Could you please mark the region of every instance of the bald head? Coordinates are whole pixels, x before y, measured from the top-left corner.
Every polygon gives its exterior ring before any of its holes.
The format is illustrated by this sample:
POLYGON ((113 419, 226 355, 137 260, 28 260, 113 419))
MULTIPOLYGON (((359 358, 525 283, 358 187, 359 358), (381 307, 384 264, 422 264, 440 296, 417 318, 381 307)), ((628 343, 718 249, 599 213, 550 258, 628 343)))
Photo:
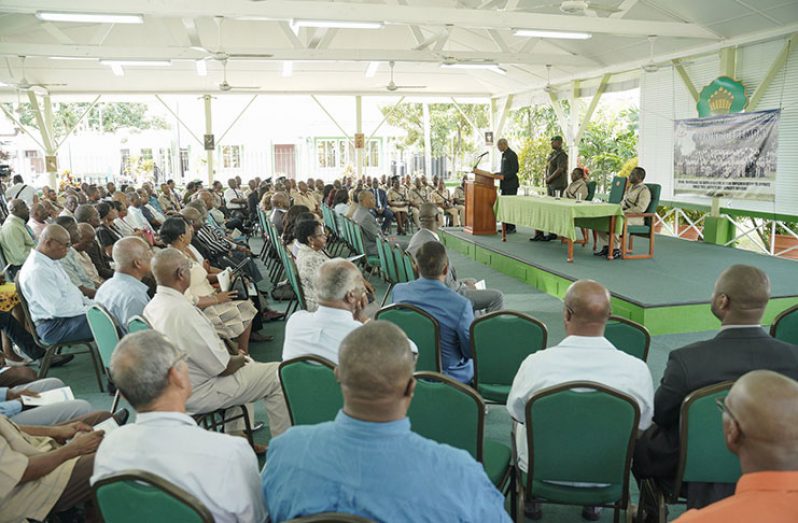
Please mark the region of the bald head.
POLYGON ((736 381, 725 401, 724 428, 727 444, 730 450, 739 456, 742 469, 744 473, 769 470, 785 470, 798 471, 798 382, 776 372, 765 370, 757 370, 747 373, 736 381))
POLYGON ((183 286, 190 270, 190 261, 179 250, 172 248, 166 248, 158 252, 152 259, 152 272, 158 285, 173 288, 179 290, 182 294, 189 285, 183 286))
POLYGON ((762 271, 756 267, 747 265, 733 265, 722 272, 715 284, 712 299, 712 312, 723 324, 730 325, 734 324, 741 325, 753 324, 759 325, 770 297, 770 282, 768 276, 762 271))
POLYGON ((39 243, 37 247, 38 251, 43 254, 54 260, 58 260, 65 257, 71 244, 71 239, 68 231, 62 226, 55 224, 50 224, 44 228, 39 238, 39 243))
POLYGON ((567 335, 590 336, 603 336, 605 326, 611 313, 610 292, 601 284, 592 280, 580 280, 573 283, 568 289, 564 301, 564 317, 567 335))
POLYGON ((404 417, 412 395, 412 377, 415 367, 415 360, 406 335, 397 326, 385 321, 372 321, 356 329, 344 338, 340 346, 339 365, 336 372, 342 388, 345 402, 344 409, 348 414, 360 419, 382 421, 404 417))
POLYGON ((27 222, 29 218, 30 210, 27 205, 25 201, 21 199, 12 199, 7 206, 9 213, 27 222))
POLYGON ((144 276, 149 272, 150 268, 151 250, 148 244, 142 239, 135 236, 121 238, 113 246, 112 253, 112 257, 115 263, 115 271, 136 276, 144 276))

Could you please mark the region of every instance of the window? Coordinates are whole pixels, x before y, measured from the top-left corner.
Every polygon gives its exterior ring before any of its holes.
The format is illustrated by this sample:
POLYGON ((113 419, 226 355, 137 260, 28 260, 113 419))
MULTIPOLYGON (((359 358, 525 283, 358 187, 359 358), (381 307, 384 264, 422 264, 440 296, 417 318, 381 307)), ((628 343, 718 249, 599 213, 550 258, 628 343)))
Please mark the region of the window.
POLYGON ((380 144, 379 140, 369 140, 365 147, 364 154, 364 163, 366 167, 379 167, 380 161, 380 144))
POLYGON ((333 168, 337 166, 336 157, 336 152, 337 140, 325 140, 317 140, 317 156, 318 166, 321 168, 333 168))
POLYGON ((229 146, 222 146, 222 152, 223 168, 228 169, 236 169, 240 168, 240 145, 231 145, 229 146))
POLYGON ((180 148, 180 158, 181 174, 185 175, 185 174, 189 169, 189 152, 188 148, 180 148))
MULTIPOLYGON (((356 153, 353 142, 345 138, 325 138, 316 140, 318 168, 343 168, 350 164, 354 164, 356 159, 356 153)), ((364 166, 369 167, 379 167, 380 161, 380 140, 373 139, 368 141, 363 152, 364 166)))
POLYGON ((141 160, 153 160, 153 150, 150 148, 142 148, 140 152, 141 160))
POLYGON ((40 174, 45 172, 45 165, 43 156, 39 150, 26 150, 24 153, 25 158, 29 161, 29 163, 32 173, 40 174))

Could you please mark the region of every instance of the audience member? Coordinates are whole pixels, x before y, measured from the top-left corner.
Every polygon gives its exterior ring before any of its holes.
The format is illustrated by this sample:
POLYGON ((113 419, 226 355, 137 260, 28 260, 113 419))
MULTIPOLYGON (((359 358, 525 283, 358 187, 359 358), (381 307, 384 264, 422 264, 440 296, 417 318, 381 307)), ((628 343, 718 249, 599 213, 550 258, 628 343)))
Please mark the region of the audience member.
POLYGON ((56 220, 56 224, 62 226, 68 233, 70 237, 71 245, 68 249, 67 255, 59 261, 70 280, 87 298, 93 299, 95 296, 97 284, 87 272, 81 260, 81 255, 76 249, 76 245, 80 245, 81 238, 78 225, 72 217, 66 216, 59 216, 56 220))
POLYGON ((510 517, 504 509, 504 498, 490 482, 482 466, 464 451, 433 442, 412 432, 406 414, 415 390, 415 360, 406 336, 398 327, 383 321, 374 321, 355 330, 345 337, 341 345, 339 365, 335 371, 344 397, 344 406, 333 422, 291 428, 285 435, 272 440, 263 474, 263 488, 270 516, 275 522, 326 511, 337 511, 360 515, 376 521, 417 521, 510 522, 510 517))
MULTIPOLYGON (((645 430, 650 426, 653 412, 653 386, 650 372, 645 362, 617 349, 603 335, 611 313, 610 294, 606 288, 593 280, 580 280, 570 286, 564 299, 563 318, 567 337, 556 346, 535 352, 524 360, 515 377, 507 402, 507 408, 513 418, 520 424, 516 431, 516 447, 518 451, 518 464, 522 471, 528 470, 528 453, 525 430, 523 426, 525 419, 525 406, 530 397, 540 390, 572 381, 591 381, 607 386, 629 395, 637 401, 640 409, 639 430, 645 430)), ((542 516, 539 504, 528 502, 526 512, 533 519, 538 519, 542 516)), ((598 520, 598 510, 594 507, 584 507, 583 518, 593 521, 598 520)))
MULTIPOLYGON (((87 204, 81 204, 76 210, 74 214, 75 220, 80 224, 87 224, 91 226, 92 230, 92 241, 86 242, 85 248, 82 252, 89 256, 100 278, 107 279, 113 276, 113 271, 110 266, 109 260, 99 245, 95 240, 96 230, 101 224, 98 212, 94 206, 87 204)), ((79 226, 82 235, 87 234, 88 230, 79 226)))
POLYGON ((318 308, 317 299, 316 284, 320 267, 330 259, 324 251, 327 241, 327 236, 324 226, 315 221, 306 220, 296 223, 294 234, 298 243, 296 258, 296 264, 299 278, 302 288, 307 312, 313 312, 318 308))
POLYGON ((417 250, 415 255, 420 275, 416 281, 395 285, 393 292, 393 302, 413 305, 425 311, 436 319, 440 327, 440 346, 443 372, 461 382, 468 383, 472 382, 474 370, 470 344, 470 326, 474 318, 472 303, 469 300, 448 288, 445 283, 449 269, 448 257, 444 246, 435 240, 424 244, 417 250))
POLYGON ((7 264, 13 267, 11 278, 20 267, 21 267, 36 244, 33 234, 26 225, 29 218, 29 210, 27 205, 23 199, 12 199, 8 204, 9 215, 0 228, 0 241, 7 264))
POLYGON ((137 237, 125 237, 114 244, 112 254, 115 265, 114 276, 105 282, 98 291, 95 297, 95 301, 107 309, 124 333, 128 322, 133 316, 142 316, 145 307, 150 299, 147 285, 141 281, 146 277, 151 276, 151 265, 152 251, 145 241, 137 237))
POLYGON ((187 409, 195 414, 252 402, 263 398, 266 407, 271 434, 278 435, 287 430, 289 419, 277 373, 278 363, 255 363, 248 356, 237 354, 231 356, 209 320, 189 300, 184 294, 190 285, 191 261, 177 249, 168 248, 160 251, 153 257, 152 270, 158 285, 156 295, 145 308, 144 316, 155 329, 164 334, 182 350, 188 354, 189 374, 193 391, 187 402, 187 409))
MULTIPOLYGON (((97 247, 94 228, 87 223, 80 223, 77 225, 78 235, 78 243, 73 244, 76 254, 76 258, 97 289, 105 280, 100 275, 98 269, 88 251, 97 247)), ((107 270, 103 269, 103 274, 107 274, 107 270)), ((105 256, 101 258, 105 263, 105 256)), ((98 248, 95 252, 99 252, 98 248)))
MULTIPOLYGON (((737 378, 750 371, 762 369, 775 371, 798 380, 798 347, 772 338, 760 325, 770 296, 770 281, 764 272, 753 266, 733 265, 722 272, 716 282, 711 300, 711 311, 722 323, 721 329, 715 338, 689 345, 671 352, 659 387, 655 395, 653 426, 642 435, 636 445, 633 469, 637 478, 659 478, 672 481, 678 462, 680 408, 686 396, 692 392, 706 386, 737 378)), ((725 484, 693 484, 687 483, 687 508, 699 508, 733 494, 733 487, 725 484)))
POLYGON ((37 241, 46 225, 49 218, 49 210, 41 201, 32 206, 29 219, 27 223, 28 230, 30 231, 34 239, 37 241))
POLYGON ((217 522, 263 522, 266 518, 263 496, 260 488, 257 459, 245 439, 201 429, 186 411, 186 404, 193 392, 187 355, 161 334, 155 331, 145 331, 126 336, 117 346, 111 360, 112 379, 124 397, 137 411, 136 422, 116 430, 104 438, 96 454, 91 484, 109 475, 131 469, 143 470, 163 478, 198 498, 210 511, 217 522))
POLYGON ((13 185, 6 190, 5 195, 6 202, 16 199, 23 200, 28 208, 32 208, 34 204, 38 202, 38 197, 34 188, 24 182, 22 175, 14 175, 12 179, 13 185))
POLYGON ((19 425, 32 425, 49 426, 58 425, 90 414, 95 410, 88 401, 81 399, 66 400, 51 404, 26 408, 22 396, 35 397, 44 392, 65 387, 64 382, 57 378, 45 378, 10 388, 0 387, 0 414, 19 425))
POLYGON ((37 249, 32 252, 19 273, 20 290, 27 300, 31 317, 40 338, 47 344, 52 344, 91 339, 92 335, 86 319, 85 312, 91 303, 69 279, 59 260, 65 257, 71 244, 69 233, 59 225, 51 224, 44 229, 37 249))
POLYGON ((74 195, 67 195, 64 201, 63 209, 60 213, 60 216, 74 216, 74 212, 77 208, 79 204, 78 198, 74 195))
POLYGON ((358 195, 358 206, 351 219, 362 228, 363 246, 367 255, 374 256, 378 254, 376 241, 381 235, 381 230, 377 222, 375 216, 370 212, 375 208, 376 202, 373 193, 366 191, 361 191, 358 195))
MULTIPOLYGON (((472 304, 474 310, 485 310, 489 313, 503 309, 504 304, 503 300, 504 296, 501 291, 492 289, 476 289, 476 280, 470 279, 458 280, 454 266, 450 264, 445 283, 447 287, 467 298, 472 304)), ((419 213, 420 228, 412 237, 406 251, 414 256, 422 245, 430 241, 441 242, 437 232, 440 223, 438 207, 431 203, 426 203, 421 206, 419 213)))
POLYGON ((723 427, 727 448, 739 457, 742 473, 733 496, 700 510, 690 510, 676 521, 680 523, 717 523, 759 521, 771 523, 793 523, 798 520, 798 382, 775 372, 762 370, 747 373, 738 379, 721 405, 723 412, 723 427))

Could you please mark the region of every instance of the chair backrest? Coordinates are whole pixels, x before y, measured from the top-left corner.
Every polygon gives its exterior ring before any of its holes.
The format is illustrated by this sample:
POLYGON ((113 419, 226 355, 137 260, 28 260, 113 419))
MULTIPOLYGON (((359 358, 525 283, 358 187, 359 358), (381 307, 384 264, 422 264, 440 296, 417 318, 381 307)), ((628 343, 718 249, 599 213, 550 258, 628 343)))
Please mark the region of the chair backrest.
POLYGON ((282 255, 285 270, 288 280, 298 302, 299 309, 306 310, 306 303, 302 286, 299 279, 298 270, 293 259, 286 254, 282 255))
POLYGON ((650 349, 651 336, 647 328, 631 320, 617 316, 611 316, 605 328, 605 338, 611 342, 616 348, 630 355, 646 361, 650 349))
POLYGON ((352 231, 355 247, 355 249, 358 254, 366 256, 365 244, 363 234, 362 228, 359 224, 352 221, 351 223, 352 231))
POLYGON ((287 521, 284 523, 374 523, 373 520, 360 516, 349 514, 328 512, 314 515, 295 518, 287 521))
POLYGON ((283 361, 279 366, 278 371, 288 411, 293 425, 310 425, 333 420, 343 405, 343 399, 340 387, 334 374, 335 365, 324 358, 311 355, 307 355, 283 361))
POLYGON ((376 239, 376 243, 377 251, 379 262, 379 268, 384 278, 389 279, 388 268, 386 256, 383 239, 379 235, 376 239))
POLYGON ((147 320, 141 316, 135 315, 129 319, 127 326, 127 330, 128 334, 145 330, 148 330, 152 328, 147 320))
POLYGON ((415 279, 412 273, 408 274, 404 259, 404 253, 402 249, 398 246, 389 246, 393 257, 397 273, 398 281, 400 283, 405 283, 415 279))
POLYGON ((392 249, 389 243, 379 235, 377 241, 378 248, 382 256, 381 261, 384 261, 386 273, 388 279, 390 283, 400 283, 399 275, 397 271, 396 263, 392 249))
POLYGON ((594 382, 580 382, 574 381, 544 389, 532 395, 525 405, 525 413, 529 462, 528 469, 529 479, 526 486, 528 494, 532 495, 533 481, 551 481, 622 484, 623 507, 628 499, 628 488, 630 468, 640 415, 639 406, 633 398, 616 390, 594 382))
POLYGON ((485 403, 474 390, 442 374, 434 372, 415 372, 416 381, 415 391, 407 415, 410 420, 412 430, 422 436, 469 452, 475 460, 481 461, 484 433, 485 403))
POLYGON ((623 199, 628 179, 623 177, 617 177, 617 176, 612 179, 610 191, 608 201, 610 203, 620 204, 623 199))
POLYGON ((588 181, 587 184, 588 193, 585 199, 588 201, 594 200, 593 199, 595 195, 597 183, 596 181, 588 181))
POLYGON ((771 326, 770 331, 771 336, 777 339, 790 343, 798 345, 798 304, 780 313, 774 320, 771 326))
POLYGON ((172 523, 212 523, 215 518, 204 504, 191 494, 162 478, 151 473, 139 470, 127 470, 106 477, 95 482, 92 488, 95 501, 105 523, 139 523, 145 521, 168 521, 172 523))
POLYGON ((474 382, 479 391, 479 384, 505 385, 510 386, 523 360, 531 354, 546 347, 548 335, 546 326, 538 320, 520 312, 503 310, 487 314, 474 320, 470 327, 470 340, 474 365, 474 382))
POLYGON ((119 340, 119 329, 115 320, 102 305, 95 303, 88 308, 86 314, 88 323, 98 349, 99 354, 104 368, 110 368, 110 360, 114 350, 119 340))
POLYGON ((398 243, 396 247, 401 254, 405 270, 405 274, 409 282, 410 281, 413 281, 419 278, 418 269, 416 263, 413 257, 408 253, 401 249, 398 243))
MULTIPOLYGON (((644 212, 647 213, 655 213, 659 205, 661 193, 661 184, 648 183, 644 184, 649 188, 651 198, 648 206, 644 212)), ((644 220, 646 226, 651 226, 653 218, 651 217, 646 217, 644 220)))
POLYGON ((432 316, 420 308, 407 304, 393 304, 378 311, 375 316, 376 319, 385 320, 395 324, 403 330, 410 340, 416 344, 418 351, 418 357, 416 363, 416 369, 420 371, 426 371, 441 372, 440 335, 440 328, 437 320, 432 316))
POLYGON ((680 450, 674 492, 679 493, 681 482, 736 483, 741 474, 739 459, 726 447, 723 429, 722 414, 716 404, 716 400, 727 396, 733 382, 729 381, 702 388, 691 393, 683 401, 680 412, 680 450))

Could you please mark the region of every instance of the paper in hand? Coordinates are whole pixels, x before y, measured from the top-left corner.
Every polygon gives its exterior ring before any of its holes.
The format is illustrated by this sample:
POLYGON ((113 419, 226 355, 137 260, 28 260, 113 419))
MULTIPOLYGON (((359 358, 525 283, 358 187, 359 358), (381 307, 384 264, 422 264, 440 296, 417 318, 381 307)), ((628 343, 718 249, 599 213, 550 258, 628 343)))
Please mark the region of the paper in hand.
POLYGON ((474 286, 476 290, 485 290, 486 288, 486 283, 484 279, 475 283, 474 286))
POLYGON ((74 396, 70 387, 66 386, 64 387, 42 392, 41 391, 37 397, 22 395, 20 398, 24 406, 41 406, 53 404, 69 400, 73 400, 74 396))

